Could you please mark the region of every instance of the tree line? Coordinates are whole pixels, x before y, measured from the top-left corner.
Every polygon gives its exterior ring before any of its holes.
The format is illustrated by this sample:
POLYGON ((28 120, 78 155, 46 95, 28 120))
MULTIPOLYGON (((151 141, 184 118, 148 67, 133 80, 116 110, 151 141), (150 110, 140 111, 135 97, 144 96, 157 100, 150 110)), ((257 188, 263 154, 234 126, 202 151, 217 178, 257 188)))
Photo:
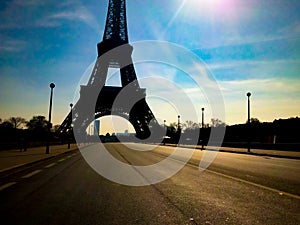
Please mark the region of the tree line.
POLYGON ((24 118, 20 117, 10 117, 10 118, 3 121, 0 118, 0 128, 9 129, 21 129, 25 127, 30 130, 46 131, 47 130, 48 122, 44 116, 39 116, 33 116, 33 118, 28 121, 24 118))
MULTIPOLYGON (((272 122, 262 122, 256 118, 251 118, 249 125, 248 123, 232 125, 227 125, 222 121, 218 119, 211 119, 210 123, 204 124, 194 122, 189 120, 179 124, 175 122, 171 123, 168 125, 162 125, 166 131, 166 136, 169 142, 176 143, 180 139, 187 143, 189 142, 201 144, 206 144, 210 136, 211 129, 216 129, 220 127, 226 128, 223 145, 235 145, 238 143, 244 143, 250 140, 253 143, 266 143, 270 144, 285 143, 300 143, 300 132, 298 132, 300 125, 300 117, 292 118, 286 119, 279 119, 272 122), (191 137, 198 139, 194 141, 191 137)), ((16 147, 20 140, 25 140, 36 144, 45 142, 49 137, 48 126, 52 127, 50 137, 51 141, 56 142, 61 141, 55 132, 60 125, 51 126, 44 116, 38 115, 39 116, 34 116, 28 121, 21 117, 11 117, 5 120, 0 120, 0 149, 11 148, 16 147)))
POLYGON ((54 134, 52 133, 49 134, 48 130, 49 126, 51 126, 44 116, 39 115, 37 116, 33 116, 28 122, 25 118, 19 117, 11 117, 5 120, 0 119, 0 150, 4 149, 19 148, 20 142, 24 142, 29 146, 43 145, 48 139, 53 142, 58 142, 58 139, 56 139, 54 134))
MULTIPOLYGON (((300 126, 300 118, 296 117, 292 117, 287 119, 277 119, 272 122, 262 122, 256 118, 251 118, 249 124, 247 121, 243 124, 227 125, 222 121, 218 119, 211 119, 210 123, 203 126, 192 121, 187 121, 182 124, 182 134, 183 142, 189 142, 201 144, 206 144, 210 137, 211 129, 217 129, 221 127, 225 128, 225 134, 222 145, 232 147, 243 147, 250 141, 251 143, 259 148, 265 148, 267 144, 277 147, 281 144, 283 149, 296 149, 300 143, 300 133, 298 130, 300 126), (191 140, 190 137, 195 137, 194 133, 199 133, 198 140, 191 140)), ((170 138, 169 141, 175 143, 177 142, 178 125, 175 123, 171 123, 167 128, 167 134, 170 138)))

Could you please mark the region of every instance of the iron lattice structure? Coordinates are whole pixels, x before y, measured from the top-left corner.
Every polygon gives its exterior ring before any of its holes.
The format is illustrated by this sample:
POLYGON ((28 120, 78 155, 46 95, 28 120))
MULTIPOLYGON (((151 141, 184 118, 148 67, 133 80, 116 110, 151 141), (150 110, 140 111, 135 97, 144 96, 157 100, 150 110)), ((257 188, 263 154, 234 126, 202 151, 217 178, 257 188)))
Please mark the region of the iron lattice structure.
POLYGON ((140 88, 135 71, 131 56, 133 48, 128 42, 128 38, 126 14, 126 4, 125 0, 109 0, 108 9, 105 28, 102 42, 98 43, 97 47, 98 53, 98 57, 87 85, 81 85, 80 93, 80 97, 73 109, 67 116, 59 128, 58 132, 63 133, 67 133, 71 131, 83 134, 90 123, 97 118, 108 115, 117 115, 129 120, 136 132, 136 136, 141 139, 148 138, 154 130, 161 129, 156 120, 145 99, 146 95, 145 89, 140 88), (121 82, 122 87, 109 86, 105 86, 109 66, 120 68, 121 82), (121 99, 121 104, 114 105, 115 101, 123 91, 125 94, 121 99))

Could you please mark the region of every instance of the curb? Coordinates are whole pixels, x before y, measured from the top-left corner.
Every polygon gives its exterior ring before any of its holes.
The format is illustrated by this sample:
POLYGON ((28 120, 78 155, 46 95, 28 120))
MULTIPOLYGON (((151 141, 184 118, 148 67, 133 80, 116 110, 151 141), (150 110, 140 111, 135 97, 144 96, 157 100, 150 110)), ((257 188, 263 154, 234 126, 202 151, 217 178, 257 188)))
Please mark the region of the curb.
MULTIPOLYGON (((242 154, 258 156, 269 157, 281 158, 292 159, 300 160, 300 157, 296 156, 280 155, 271 154, 263 153, 247 152, 241 152, 226 150, 219 150, 219 152, 225 152, 229 153, 242 154)), ((212 150, 207 150, 210 151, 214 151, 212 150)))
MULTIPOLYGON (((282 158, 291 159, 300 160, 300 156, 293 156, 273 154, 264 153, 246 152, 230 150, 224 150, 220 149, 218 150, 210 149, 210 147, 207 148, 207 145, 203 150, 209 151, 213 151, 229 153, 240 154, 249 155, 258 156, 267 157, 282 158)), ((191 148, 191 147, 183 145, 178 146, 184 148, 191 148)), ((174 146, 171 144, 164 144, 166 145, 161 144, 161 146, 174 146)), ((197 147, 197 146, 193 149, 198 150, 202 150, 201 147, 197 147)), ((268 151, 267 149, 266 151, 268 151)))
POLYGON ((4 178, 5 177, 16 173, 19 172, 28 167, 30 167, 36 164, 40 163, 44 161, 50 160, 58 156, 60 156, 66 154, 72 153, 78 151, 78 148, 75 148, 75 149, 65 152, 61 153, 51 156, 41 159, 37 160, 27 163, 20 164, 7 168, 0 170, 0 178, 4 178))

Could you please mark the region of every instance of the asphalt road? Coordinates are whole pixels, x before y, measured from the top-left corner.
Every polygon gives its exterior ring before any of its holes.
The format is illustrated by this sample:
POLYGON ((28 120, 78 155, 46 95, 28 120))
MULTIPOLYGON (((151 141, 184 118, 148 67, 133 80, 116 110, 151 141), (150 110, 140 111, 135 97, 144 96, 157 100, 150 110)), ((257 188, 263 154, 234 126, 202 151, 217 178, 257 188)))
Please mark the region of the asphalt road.
MULTIPOLYGON (((72 153, 41 162, 7 177, 2 177, 0 184, 0 208, 1 224, 125 224, 294 224, 300 224, 300 160, 283 159, 227 153, 218 153, 212 164, 205 170, 199 170, 198 166, 201 159, 210 152, 197 150, 191 160, 175 175, 161 182, 143 186, 130 186, 113 182, 96 173, 83 158, 80 152, 72 153)), ((175 149, 164 145, 152 151, 146 151, 152 146, 139 144, 130 144, 126 147, 121 144, 106 144, 106 150, 93 146, 85 147, 82 152, 85 157, 91 156, 95 163, 110 172, 104 176, 113 177, 117 174, 122 181, 151 183, 152 179, 165 175, 162 167, 156 168, 154 173, 147 174, 144 169, 156 163, 163 162, 175 149), (101 160, 97 162, 97 154, 108 150, 115 159, 122 162, 125 169, 112 166, 109 160, 101 160), (137 149, 138 151, 128 149, 128 147, 137 149)), ((176 156, 169 157, 168 168, 175 168, 179 167, 190 149, 178 149, 181 153, 176 156)))

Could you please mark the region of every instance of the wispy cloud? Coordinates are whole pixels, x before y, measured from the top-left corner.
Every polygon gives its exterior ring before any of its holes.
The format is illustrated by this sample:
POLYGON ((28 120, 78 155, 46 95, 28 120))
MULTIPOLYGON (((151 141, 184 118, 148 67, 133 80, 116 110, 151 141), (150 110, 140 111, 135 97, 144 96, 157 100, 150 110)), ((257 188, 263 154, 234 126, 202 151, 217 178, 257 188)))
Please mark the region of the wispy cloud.
POLYGON ((296 96, 300 96, 300 83, 299 79, 274 78, 269 78, 267 79, 256 79, 242 80, 220 81, 218 82, 220 85, 225 96, 226 95, 234 95, 237 93, 243 93, 251 90, 254 92, 259 93, 263 95, 267 95, 270 98, 277 97, 281 97, 286 94, 292 97, 292 95, 296 96))
POLYGON ((268 78, 270 79, 252 79, 246 80, 224 81, 219 82, 224 98, 226 109, 226 118, 228 124, 242 123, 246 121, 246 101, 247 99, 246 94, 249 90, 252 93, 251 98, 251 117, 258 118, 263 121, 272 121, 278 118, 286 118, 294 116, 299 116, 300 108, 300 83, 299 79, 268 78))
POLYGON ((235 68, 247 66, 272 66, 272 67, 277 66, 275 67, 288 64, 298 64, 300 63, 300 59, 278 59, 276 60, 234 60, 236 61, 231 60, 223 62, 220 62, 208 64, 209 68, 213 70, 219 70, 231 68, 235 68))
MULTIPOLYGON (((299 116, 300 108, 300 96, 299 92, 300 88, 300 79, 269 78, 267 79, 253 79, 243 80, 221 81, 218 82, 223 98, 219 100, 221 104, 224 100, 225 113, 224 120, 228 124, 233 125, 231 124, 245 123, 247 115, 247 100, 246 93, 251 91, 251 117, 257 118, 262 121, 272 121, 279 118, 286 118, 299 116)), ((198 114, 198 118, 201 118, 200 112, 200 108, 205 107, 205 118, 208 123, 211 118, 221 118, 215 111, 216 107, 213 107, 212 103, 208 97, 206 92, 196 87, 184 89, 184 91, 192 102, 193 106, 198 114)), ((190 108, 192 107, 185 103, 185 99, 179 96, 177 101, 185 107, 190 108)))
POLYGON ((6 38, 2 37, 1 39, 0 46, 0 51, 1 53, 5 53, 9 52, 14 53, 19 52, 25 49, 27 45, 27 42, 22 40, 14 39, 10 38, 6 38))
POLYGON ((48 20, 56 21, 61 20, 80 21, 88 25, 96 30, 100 30, 99 26, 96 19, 95 19, 94 15, 83 6, 78 6, 71 10, 67 10, 54 13, 48 16, 48 20))
POLYGON ((83 6, 77 5, 79 6, 74 7, 70 7, 67 9, 57 11, 50 14, 36 21, 35 26, 40 27, 54 27, 59 26, 63 24, 67 21, 79 21, 85 24, 86 24, 98 32, 101 30, 100 26, 93 14, 83 6))
MULTIPOLYGON (((208 49, 221 47, 228 46, 235 46, 260 43, 276 41, 280 40, 299 39, 300 37, 300 22, 297 21, 292 23, 287 24, 285 27, 281 27, 272 31, 271 33, 267 33, 267 32, 263 30, 257 31, 252 34, 240 34, 239 30, 229 30, 219 39, 212 38, 213 41, 198 41, 198 43, 194 43, 193 46, 201 46, 200 48, 204 49, 208 49), (205 43, 205 45, 202 44, 205 43)), ((196 50, 197 48, 192 49, 196 50)))
POLYGON ((93 14, 83 5, 78 1, 58 3, 57 5, 55 1, 42 1, 34 0, 26 1, 16 0, 9 3, 5 9, 0 13, 0 17, 3 21, 0 25, 0 29, 13 29, 15 28, 22 29, 38 27, 55 27, 59 26, 63 24, 65 20, 72 21, 79 21, 84 23, 95 29, 99 30, 99 25, 93 14), (14 15, 18 14, 18 16, 14 15))
POLYGON ((21 0, 15 0, 10 4, 17 6, 39 6, 44 4, 48 1, 33 0, 29 0, 25 1, 21 0))

